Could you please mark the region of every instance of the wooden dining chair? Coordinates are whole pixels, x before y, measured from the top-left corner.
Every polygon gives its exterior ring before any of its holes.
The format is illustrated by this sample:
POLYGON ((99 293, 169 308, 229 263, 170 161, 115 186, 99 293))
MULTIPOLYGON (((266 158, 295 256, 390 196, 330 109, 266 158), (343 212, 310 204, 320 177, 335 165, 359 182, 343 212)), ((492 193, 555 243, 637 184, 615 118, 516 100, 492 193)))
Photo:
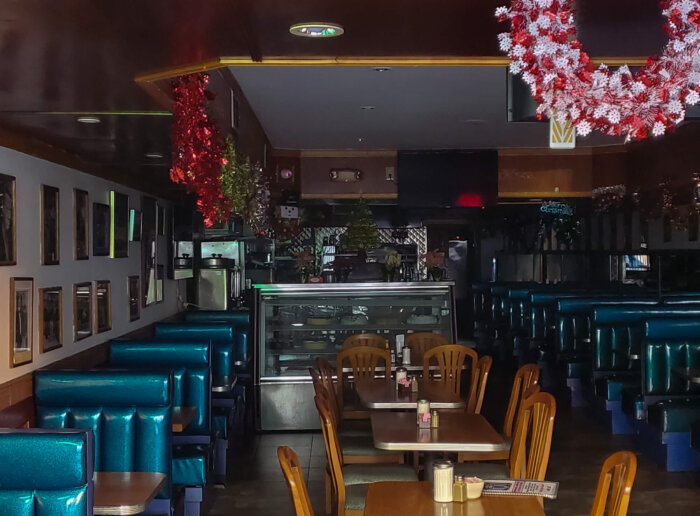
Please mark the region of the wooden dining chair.
POLYGON ((449 345, 450 341, 442 335, 440 334, 429 332, 418 332, 405 335, 404 347, 410 348, 411 352, 411 365, 423 365, 423 357, 426 351, 435 347, 443 345, 449 345))
POLYGON ((522 402, 518 417, 515 433, 512 440, 509 460, 510 464, 510 478, 544 481, 549 460, 553 430, 556 413, 556 400, 551 394, 544 392, 538 392, 527 397, 522 402))
POLYGON ((629 451, 619 451, 608 457, 602 467, 590 516, 626 516, 628 509, 631 491, 636 476, 637 462, 635 454, 629 451))
POLYGON ((467 413, 480 414, 482 408, 489 374, 493 361, 492 357, 488 356, 482 356, 476 363, 475 369, 472 373, 472 383, 467 404, 467 413))
POLYGON ((430 363, 433 359, 439 367, 440 377, 439 381, 450 385, 452 393, 459 395, 461 391, 461 376, 464 363, 468 356, 471 360, 471 364, 472 378, 479 355, 472 349, 462 345, 450 344, 431 348, 425 352, 423 358, 423 375, 424 379, 430 378, 430 363))
POLYGON ((347 366, 352 370, 353 381, 356 385, 360 381, 376 378, 376 367, 382 362, 385 368, 384 381, 391 382, 391 361, 389 351, 375 347, 365 346, 358 346, 342 350, 337 356, 336 362, 337 366, 338 388, 338 405, 343 419, 365 419, 369 418, 369 412, 358 407, 359 403, 354 407, 345 407, 345 397, 354 396, 355 392, 350 387, 347 381, 347 377, 343 372, 343 368, 347 366))
MULTIPOLYGON (((338 402, 335 383, 333 378, 334 372, 334 367, 324 358, 320 356, 316 358, 316 364, 323 384, 327 389, 333 404, 335 405, 338 414, 342 409, 338 402)), ((342 395, 342 390, 340 392, 342 395)))
POLYGON ((526 364, 518 369, 514 378, 502 432, 504 437, 510 438, 512 436, 516 419, 523 396, 534 385, 538 384, 540 371, 536 364, 526 364))
POLYGON ((280 446, 277 451, 277 455, 291 495, 295 511, 295 516, 315 516, 313 511, 304 477, 297 454, 290 448, 286 446, 280 446))
POLYGON ((345 340, 342 345, 342 350, 360 346, 365 347, 376 347, 383 350, 388 349, 389 341, 383 335, 367 333, 353 334, 345 340))
POLYGON ((364 511, 364 504, 368 484, 381 481, 405 481, 409 482, 418 481, 412 467, 401 464, 375 464, 371 466, 344 464, 344 456, 332 415, 327 405, 327 401, 317 395, 314 400, 319 413, 329 472, 333 488, 333 499, 336 503, 336 516, 362 516, 364 511))

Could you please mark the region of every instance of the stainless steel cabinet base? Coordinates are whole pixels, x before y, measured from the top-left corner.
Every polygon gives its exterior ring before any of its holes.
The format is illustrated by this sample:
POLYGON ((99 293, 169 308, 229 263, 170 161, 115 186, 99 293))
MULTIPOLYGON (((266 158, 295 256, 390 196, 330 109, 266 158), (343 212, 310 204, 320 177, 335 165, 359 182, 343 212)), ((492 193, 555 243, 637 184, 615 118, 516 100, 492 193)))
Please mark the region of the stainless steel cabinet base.
POLYGON ((294 430, 318 430, 320 426, 319 416, 314 403, 314 390, 311 382, 300 382, 296 383, 263 383, 259 386, 260 410, 258 421, 259 429, 265 431, 294 430))

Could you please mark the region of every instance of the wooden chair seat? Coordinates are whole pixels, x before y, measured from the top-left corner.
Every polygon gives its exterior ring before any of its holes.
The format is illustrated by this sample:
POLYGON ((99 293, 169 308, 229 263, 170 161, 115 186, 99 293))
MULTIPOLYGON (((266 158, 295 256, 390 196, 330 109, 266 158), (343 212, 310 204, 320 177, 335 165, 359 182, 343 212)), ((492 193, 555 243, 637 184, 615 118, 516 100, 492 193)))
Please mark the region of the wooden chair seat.
POLYGON ((486 462, 474 462, 470 463, 454 464, 454 474, 469 477, 477 477, 488 480, 496 480, 509 479, 510 477, 509 470, 505 464, 486 462))
POLYGON ((371 434, 359 435, 343 435, 339 435, 344 464, 377 464, 384 463, 403 464, 405 455, 401 452, 382 450, 374 447, 373 438, 371 434))

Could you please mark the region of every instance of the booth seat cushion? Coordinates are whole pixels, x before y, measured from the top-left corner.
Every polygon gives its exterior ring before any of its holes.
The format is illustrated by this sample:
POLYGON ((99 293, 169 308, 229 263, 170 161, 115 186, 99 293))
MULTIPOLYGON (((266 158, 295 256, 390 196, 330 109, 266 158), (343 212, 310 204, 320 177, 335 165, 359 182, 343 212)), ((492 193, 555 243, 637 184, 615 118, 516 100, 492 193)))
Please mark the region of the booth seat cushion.
POLYGON ((185 322, 190 323, 199 323, 222 322, 230 323, 239 326, 245 326, 250 324, 250 312, 246 311, 189 311, 185 313, 184 318, 185 322))
POLYGON ((173 406, 191 406, 197 408, 196 416, 182 434, 189 435, 208 435, 211 430, 211 384, 210 361, 210 345, 208 341, 111 341, 110 346, 110 366, 130 368, 169 369, 173 374, 173 406))
POLYGON ((508 468, 503 464, 499 463, 479 462, 474 462, 470 463, 460 463, 454 465, 454 471, 455 475, 458 475, 470 477, 476 476, 482 479, 495 480, 510 479, 510 474, 508 468))
POLYGON ((673 399, 659 402, 648 407, 648 422, 662 432, 690 432, 693 424, 700 420, 700 399, 696 400, 684 399, 673 399))
POLYGON ((205 445, 190 444, 188 445, 178 445, 173 447, 172 468, 172 481, 174 485, 189 486, 204 486, 206 483, 208 449, 205 445))
POLYGON ((382 450, 374 447, 372 435, 341 435, 340 438, 341 448, 344 456, 361 456, 384 455, 396 455, 401 452, 382 450))
POLYGON ((672 370, 677 367, 691 367, 700 365, 700 317, 678 317, 680 318, 649 319, 645 325, 645 361, 643 369, 644 379, 644 395, 700 395, 700 386, 684 380, 672 370))
POLYGON ((577 379, 584 379, 590 377, 591 369, 591 364, 587 361, 575 361, 571 361, 566 363, 565 367, 566 369, 566 378, 577 379))
POLYGON ((622 401, 622 391, 626 388, 631 388, 637 392, 640 392, 640 377, 624 377, 622 378, 614 375, 607 377, 602 377, 595 380, 595 391, 597 396, 609 401, 622 401))
POLYGON ((343 475, 345 486, 385 481, 418 481, 417 475, 411 466, 395 464, 352 464, 343 466, 343 475))
POLYGON ((92 467, 94 451, 91 432, 83 430, 46 430, 40 429, 18 430, 0 429, 0 513, 16 516, 48 516, 52 515, 81 516, 92 514, 92 467))
POLYGON ((346 494, 345 509, 355 511, 363 511, 365 507, 366 498, 369 486, 369 484, 356 484, 346 486, 346 494))
POLYGON ((233 411, 230 407, 212 407, 212 424, 213 434, 224 439, 228 439, 228 430, 233 411))

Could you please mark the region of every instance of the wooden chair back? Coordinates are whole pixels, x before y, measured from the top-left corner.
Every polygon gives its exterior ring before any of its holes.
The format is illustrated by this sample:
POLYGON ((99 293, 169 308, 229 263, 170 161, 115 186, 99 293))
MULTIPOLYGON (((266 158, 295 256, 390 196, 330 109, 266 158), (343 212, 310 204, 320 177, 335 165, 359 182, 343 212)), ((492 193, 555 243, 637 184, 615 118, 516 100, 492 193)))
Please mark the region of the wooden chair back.
POLYGON ((364 333, 360 334, 356 334, 352 335, 345 340, 342 345, 342 350, 360 346, 363 347, 376 347, 383 350, 388 348, 389 341, 384 336, 377 334, 364 333))
POLYGON ((538 384, 540 371, 536 364, 526 364, 517 370, 514 380, 504 422, 503 433, 504 437, 512 437, 517 416, 519 411, 519 407, 523 398, 523 394, 529 390, 534 385, 538 384))
POLYGON ((590 516, 626 516, 632 487, 636 476, 637 462, 635 454, 629 451, 619 451, 608 457, 602 467, 590 516))
POLYGON ((277 451, 277 455, 284 475, 291 494, 296 516, 314 516, 314 514, 304 479, 304 475, 299 462, 297 454, 290 448, 286 446, 280 446, 277 451))
POLYGON ((309 367, 308 370, 310 375, 312 379, 312 382, 314 386, 318 385, 322 385, 322 381, 321 377, 319 373, 315 368, 309 367))
POLYGON ((462 345, 451 344, 449 345, 437 346, 426 351, 423 358, 423 375, 424 379, 430 378, 429 369, 431 360, 435 360, 439 368, 441 377, 439 381, 451 385, 451 392, 455 394, 460 394, 462 368, 467 357, 471 358, 471 363, 472 379, 478 358, 477 354, 473 349, 462 345))
MULTIPOLYGON (((334 367, 324 358, 320 356, 316 358, 316 363, 321 379, 322 383, 328 392, 332 407, 335 413, 338 414, 342 409, 339 404, 335 384, 333 377, 334 373, 334 367)), ((342 390, 340 392, 342 395, 342 390)))
POLYGON ((418 332, 405 335, 404 347, 407 347, 411 349, 411 365, 419 365, 423 364, 423 357, 426 351, 438 346, 450 344, 449 340, 440 334, 429 332, 418 332))
POLYGON ((327 460, 331 475, 334 491, 336 495, 337 510, 336 514, 342 516, 345 512, 345 500, 346 496, 344 480, 342 469, 343 462, 343 458, 336 427, 333 417, 325 399, 316 395, 315 400, 316 406, 319 413, 327 460))
POLYGON ((488 377, 493 361, 492 357, 488 356, 484 356, 479 358, 472 373, 472 383, 467 404, 467 410, 469 413, 480 414, 483 404, 488 377))
POLYGON ((375 347, 365 346, 358 346, 342 350, 337 356, 336 362, 337 366, 338 388, 338 403, 340 415, 343 413, 344 398, 343 394, 346 387, 347 376, 342 372, 344 367, 348 366, 352 369, 353 380, 356 384, 363 380, 374 379, 376 375, 376 368, 382 361, 386 372, 385 377, 385 381, 391 381, 391 358, 388 350, 375 347))
POLYGON ((510 476, 514 479, 527 479, 544 481, 549 459, 553 429, 556 412, 556 401, 550 393, 539 392, 523 399, 517 422, 515 434, 512 440, 509 462, 510 466, 510 476))

